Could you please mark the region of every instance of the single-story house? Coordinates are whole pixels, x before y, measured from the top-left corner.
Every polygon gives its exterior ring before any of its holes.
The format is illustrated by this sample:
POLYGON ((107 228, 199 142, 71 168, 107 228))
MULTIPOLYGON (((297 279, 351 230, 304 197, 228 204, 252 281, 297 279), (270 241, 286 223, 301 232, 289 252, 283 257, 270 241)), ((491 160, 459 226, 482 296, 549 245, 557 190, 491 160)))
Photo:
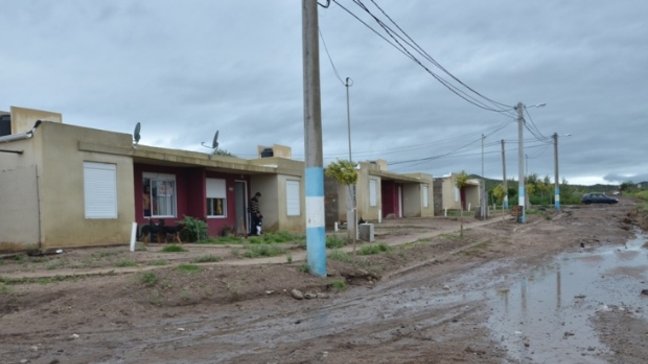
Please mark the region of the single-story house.
MULTIPOLYGON (((355 186, 356 192, 357 218, 367 221, 381 222, 383 218, 419 217, 434 216, 434 210, 432 190, 433 180, 431 175, 422 173, 408 174, 401 174, 387 171, 387 163, 383 160, 358 162, 358 179, 355 186)), ((325 201, 327 213, 327 226, 331 226, 335 221, 346 221, 347 207, 347 200, 349 193, 347 186, 337 184, 328 176, 325 185, 325 201)))
POLYGON ((162 220, 168 225, 189 216, 207 221, 209 235, 218 235, 225 230, 241 233, 247 232, 249 227, 247 205, 251 195, 261 191, 260 211, 264 216, 264 229, 304 231, 303 162, 290 160, 290 151, 288 147, 272 146, 278 153, 264 153, 262 158, 253 160, 133 144, 133 135, 64 124, 60 113, 12 107, 10 112, 1 112, 0 157, 0 251, 128 244, 133 222, 140 224, 162 220))
POLYGON ((435 215, 443 215, 445 210, 471 210, 479 206, 481 194, 480 183, 480 179, 469 179, 465 188, 461 191, 456 185, 456 179, 459 173, 453 173, 447 176, 434 179, 435 211, 435 215), (460 196, 463 194, 463 202, 460 196))

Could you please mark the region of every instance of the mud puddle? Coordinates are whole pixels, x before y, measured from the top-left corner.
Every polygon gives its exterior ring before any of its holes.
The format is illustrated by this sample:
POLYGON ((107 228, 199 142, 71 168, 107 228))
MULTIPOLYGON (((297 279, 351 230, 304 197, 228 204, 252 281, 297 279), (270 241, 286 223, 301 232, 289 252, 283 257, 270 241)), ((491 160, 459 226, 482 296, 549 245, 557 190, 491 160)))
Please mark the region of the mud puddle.
POLYGON ((602 357, 609 353, 609 349, 600 342, 590 320, 599 312, 615 310, 630 312, 643 320, 648 318, 645 308, 648 302, 640 293, 648 279, 648 251, 643 246, 648 238, 645 234, 638 234, 636 238, 621 246, 609 246, 593 249, 584 248, 577 252, 561 254, 551 263, 537 268, 507 288, 501 288, 488 294, 491 313, 488 324, 494 336, 507 350, 512 359, 522 362, 571 362, 604 363, 602 357))

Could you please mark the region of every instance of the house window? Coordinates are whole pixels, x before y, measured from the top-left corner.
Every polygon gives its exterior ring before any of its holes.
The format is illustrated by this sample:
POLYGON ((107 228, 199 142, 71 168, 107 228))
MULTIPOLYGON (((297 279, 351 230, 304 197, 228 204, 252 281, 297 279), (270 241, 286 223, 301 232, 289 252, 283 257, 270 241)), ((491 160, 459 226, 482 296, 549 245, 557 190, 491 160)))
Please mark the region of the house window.
POLYGON ((84 194, 85 218, 90 219, 117 219, 117 189, 116 164, 83 162, 84 174, 84 194))
POLYGON ((369 181, 369 206, 372 207, 376 207, 377 205, 377 187, 378 183, 377 179, 373 178, 372 177, 369 181))
POLYGON ((207 216, 210 217, 226 217, 227 213, 226 208, 226 180, 222 179, 206 178, 207 216))
POLYGON ((425 185, 422 185, 423 205, 424 209, 425 208, 429 207, 429 187, 427 184, 423 184, 425 185))
POLYGON ((148 173, 144 173, 143 180, 144 189, 143 194, 144 216, 149 217, 175 217, 177 213, 176 206, 176 201, 177 197, 176 192, 176 184, 175 175, 148 173))
POLYGON ((300 182, 297 180, 286 180, 286 198, 287 216, 300 216, 301 212, 300 201, 300 182))

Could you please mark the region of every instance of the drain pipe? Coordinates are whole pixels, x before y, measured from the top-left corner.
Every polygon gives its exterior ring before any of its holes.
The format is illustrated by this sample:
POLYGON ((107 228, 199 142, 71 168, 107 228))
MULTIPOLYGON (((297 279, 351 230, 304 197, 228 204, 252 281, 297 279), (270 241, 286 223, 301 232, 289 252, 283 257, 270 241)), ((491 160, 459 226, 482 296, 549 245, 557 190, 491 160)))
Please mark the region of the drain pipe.
POLYGON ((13 141, 28 139, 32 138, 35 130, 41 123, 42 122, 41 120, 37 120, 31 130, 24 132, 8 135, 4 136, 0 136, 0 143, 12 142, 13 141))

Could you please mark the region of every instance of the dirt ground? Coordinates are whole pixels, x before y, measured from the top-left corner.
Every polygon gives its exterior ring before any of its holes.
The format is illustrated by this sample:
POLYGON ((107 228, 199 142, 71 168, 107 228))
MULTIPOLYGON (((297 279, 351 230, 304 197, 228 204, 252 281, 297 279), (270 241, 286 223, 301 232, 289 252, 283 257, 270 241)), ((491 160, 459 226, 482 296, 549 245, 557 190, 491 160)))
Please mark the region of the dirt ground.
MULTIPOLYGON (((376 243, 383 243, 390 248, 375 255, 355 255, 338 251, 328 258, 328 278, 315 278, 306 272, 301 246, 286 246, 289 252, 276 258, 241 259, 238 246, 185 245, 186 252, 164 253, 161 246, 151 245, 144 251, 129 252, 125 247, 68 250, 56 255, 6 257, 0 261, 0 363, 221 363, 343 363, 449 363, 454 362, 503 363, 526 361, 513 358, 488 327, 489 312, 478 292, 505 286, 516 275, 546 261, 561 252, 612 244, 621 245, 635 234, 635 226, 646 225, 646 217, 636 214, 634 202, 624 199, 616 206, 564 207, 559 215, 550 210, 529 216, 528 224, 516 224, 511 217, 496 214, 485 223, 466 217, 463 237, 459 233, 459 220, 452 218, 426 218, 387 220, 376 226, 376 243), (475 280, 458 279, 464 272, 481 272, 475 280)), ((593 317, 593 324, 609 352, 583 353, 582 362, 640 363, 647 355, 648 322, 621 310, 611 310, 593 317)))

